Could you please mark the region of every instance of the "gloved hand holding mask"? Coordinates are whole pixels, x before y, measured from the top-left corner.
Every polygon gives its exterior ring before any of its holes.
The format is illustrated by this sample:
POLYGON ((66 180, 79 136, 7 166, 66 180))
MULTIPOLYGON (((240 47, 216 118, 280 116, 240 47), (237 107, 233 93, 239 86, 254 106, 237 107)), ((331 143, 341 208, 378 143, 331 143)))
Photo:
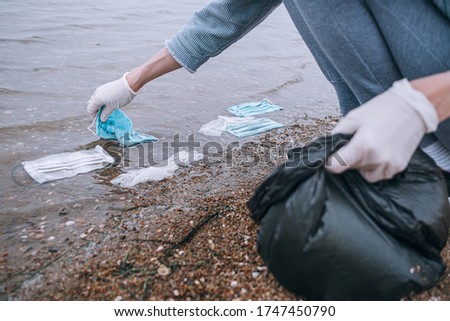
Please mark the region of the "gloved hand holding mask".
POLYGON ((404 79, 395 83, 390 89, 374 98, 351 112, 342 119, 332 133, 354 134, 350 142, 337 153, 329 158, 327 168, 330 172, 340 173, 350 168, 358 169, 367 181, 374 182, 392 177, 405 169, 413 153, 419 144, 424 134, 435 131, 439 122, 437 112, 425 95, 418 91, 413 89, 408 80, 404 79))
POLYGON ((97 88, 87 103, 87 111, 94 119, 102 106, 105 106, 100 117, 102 122, 105 122, 110 114, 115 110, 121 108, 130 103, 137 93, 130 86, 126 77, 128 73, 125 73, 122 78, 105 84, 97 88))

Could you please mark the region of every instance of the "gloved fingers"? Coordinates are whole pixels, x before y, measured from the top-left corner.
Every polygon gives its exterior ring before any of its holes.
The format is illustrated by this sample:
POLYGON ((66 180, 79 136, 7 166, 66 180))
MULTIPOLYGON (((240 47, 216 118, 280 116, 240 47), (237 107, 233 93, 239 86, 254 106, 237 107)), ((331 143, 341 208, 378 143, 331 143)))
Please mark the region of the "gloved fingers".
POLYGON ((358 128, 357 122, 354 121, 350 114, 340 120, 338 124, 336 126, 331 132, 333 134, 338 134, 336 133, 345 134, 351 134, 355 133, 358 128))
POLYGON ((99 110, 103 104, 102 102, 101 102, 99 89, 96 89, 94 93, 90 98, 87 103, 87 111, 89 115, 93 118, 95 118, 99 110))
POLYGON ((392 178, 396 173, 391 169, 387 166, 383 164, 377 165, 372 164, 372 165, 361 167, 357 165, 363 163, 358 159, 358 155, 354 155, 356 154, 350 150, 345 150, 344 147, 336 153, 331 156, 328 162, 331 164, 326 166, 327 170, 335 174, 339 174, 351 168, 358 168, 361 174, 369 183, 373 183, 381 180, 388 179, 392 178))
POLYGON ((106 122, 106 121, 114 109, 109 105, 105 105, 100 116, 100 118, 102 122, 106 122))
POLYGON ((395 174, 386 166, 380 165, 372 169, 368 170, 360 170, 361 175, 370 183, 374 183, 383 180, 392 178, 395 174))
POLYGON ((400 159, 394 159, 395 155, 390 159, 386 159, 383 161, 378 162, 378 164, 373 164, 371 168, 361 168, 360 171, 363 176, 367 181, 372 183, 378 181, 392 178, 397 174, 405 170, 408 164, 408 163, 405 159, 409 160, 412 155, 411 155, 406 158, 400 159))
POLYGON ((93 118, 95 118, 97 114, 99 108, 98 108, 94 102, 94 100, 92 96, 87 103, 87 111, 89 115, 93 118))
POLYGON ((332 155, 328 158, 325 166, 328 171, 332 173, 338 174, 343 172, 351 168, 357 167, 359 163, 361 163, 363 156, 360 150, 362 150, 358 146, 358 141, 353 138, 348 144, 332 155))

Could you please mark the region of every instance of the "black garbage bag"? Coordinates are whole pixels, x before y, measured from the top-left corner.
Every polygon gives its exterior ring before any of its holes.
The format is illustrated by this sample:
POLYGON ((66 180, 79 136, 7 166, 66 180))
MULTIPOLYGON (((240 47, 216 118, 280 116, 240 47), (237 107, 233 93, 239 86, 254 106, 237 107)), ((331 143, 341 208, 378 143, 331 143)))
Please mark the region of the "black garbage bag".
POLYGON ((392 179, 370 184, 355 170, 349 170, 339 175, 328 173, 324 168, 324 161, 351 139, 349 135, 335 135, 321 138, 306 147, 289 151, 287 162, 275 169, 257 189, 248 203, 252 216, 260 225, 257 237, 258 251, 272 273, 285 288, 308 299, 319 300, 393 300, 428 289, 436 285, 445 268, 440 255, 448 237, 450 214, 445 181, 441 172, 430 158, 419 149, 414 154, 406 170, 392 179))

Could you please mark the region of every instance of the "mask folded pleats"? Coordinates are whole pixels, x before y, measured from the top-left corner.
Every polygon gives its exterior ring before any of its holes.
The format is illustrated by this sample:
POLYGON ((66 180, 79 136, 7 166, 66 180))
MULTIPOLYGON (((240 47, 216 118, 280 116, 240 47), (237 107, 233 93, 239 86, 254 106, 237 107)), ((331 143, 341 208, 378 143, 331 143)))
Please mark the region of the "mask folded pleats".
POLYGON ((41 184, 46 182, 75 176, 84 173, 103 168, 115 162, 114 160, 101 146, 97 145, 94 149, 50 155, 33 161, 27 161, 22 163, 26 172, 36 181, 41 184))
POLYGON ((276 111, 284 109, 282 107, 275 105, 267 99, 263 99, 261 102, 257 102, 245 103, 233 106, 226 109, 231 113, 237 116, 242 117, 257 115, 276 111))
POLYGON ((254 120, 254 117, 234 117, 218 116, 218 119, 212 121, 204 125, 200 128, 199 133, 210 136, 220 136, 225 131, 227 127, 231 125, 235 125, 250 122, 248 121, 254 120))
POLYGON ((277 128, 283 127, 284 125, 267 118, 262 118, 260 119, 255 119, 245 123, 236 125, 231 125, 226 128, 226 131, 240 138, 258 134, 277 128))

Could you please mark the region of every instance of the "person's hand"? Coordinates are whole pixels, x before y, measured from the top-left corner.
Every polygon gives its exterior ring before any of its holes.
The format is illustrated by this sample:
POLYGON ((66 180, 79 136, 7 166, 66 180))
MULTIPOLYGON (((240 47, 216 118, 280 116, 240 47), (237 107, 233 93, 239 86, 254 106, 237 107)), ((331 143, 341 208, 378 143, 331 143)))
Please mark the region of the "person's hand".
POLYGON ((91 117, 95 118, 99 110, 103 105, 105 106, 100 117, 101 121, 105 122, 111 113, 116 109, 118 109, 130 103, 137 93, 133 91, 128 82, 126 77, 128 73, 125 73, 122 78, 105 84, 97 88, 87 103, 87 111, 91 117))
POLYGON ((390 89, 369 101, 342 118, 332 133, 354 134, 349 143, 328 159, 326 167, 331 173, 341 173, 349 168, 358 169, 367 181, 374 182, 392 177, 405 169, 412 155, 419 144, 424 134, 435 131, 439 122, 436 110, 424 94, 413 89, 408 80, 404 79, 395 83, 390 89))

